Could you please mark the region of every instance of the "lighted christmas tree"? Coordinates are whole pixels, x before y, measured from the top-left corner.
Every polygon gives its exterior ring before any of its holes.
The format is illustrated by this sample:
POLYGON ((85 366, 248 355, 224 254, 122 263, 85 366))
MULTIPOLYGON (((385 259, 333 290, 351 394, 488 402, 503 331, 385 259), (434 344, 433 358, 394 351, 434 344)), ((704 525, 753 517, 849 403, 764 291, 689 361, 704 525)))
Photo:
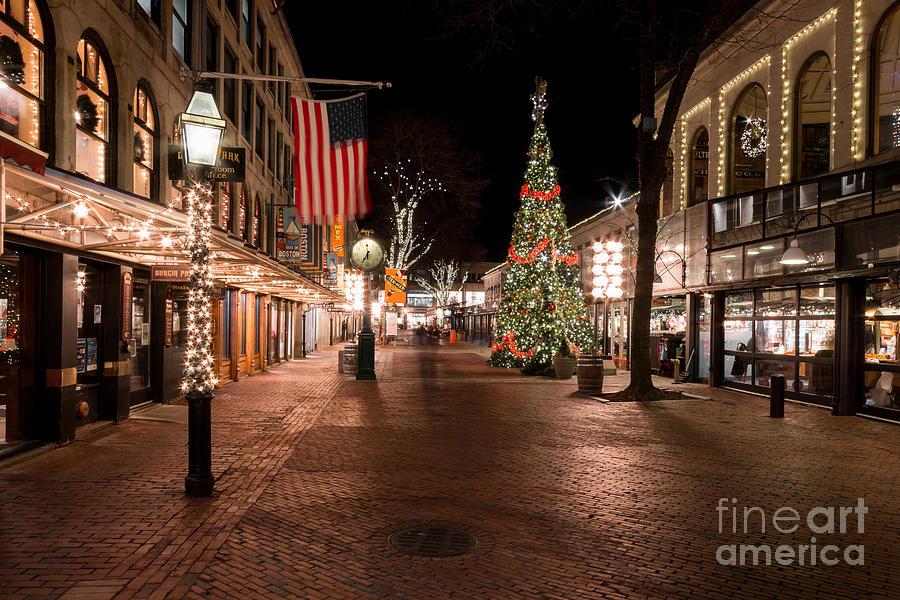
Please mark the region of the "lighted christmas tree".
POLYGON ((497 338, 490 361, 493 366, 521 368, 524 373, 548 373, 552 371, 552 358, 564 344, 573 352, 594 352, 593 330, 586 301, 579 280, 578 256, 572 249, 555 168, 551 163, 552 155, 544 122, 544 112, 546 108, 546 82, 539 79, 536 92, 533 96, 535 129, 531 139, 524 185, 521 190, 521 206, 516 216, 497 318, 497 338))

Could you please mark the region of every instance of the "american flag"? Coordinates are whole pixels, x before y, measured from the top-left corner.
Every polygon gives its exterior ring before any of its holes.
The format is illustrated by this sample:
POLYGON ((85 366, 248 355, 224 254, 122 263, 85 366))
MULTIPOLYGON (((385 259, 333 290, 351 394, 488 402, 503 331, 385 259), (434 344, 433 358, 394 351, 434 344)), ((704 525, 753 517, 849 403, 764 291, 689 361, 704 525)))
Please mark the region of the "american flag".
POLYGON ((313 222, 333 222, 336 217, 362 218, 371 208, 366 172, 366 94, 359 94, 346 99, 323 101, 292 97, 292 104, 295 145, 294 162, 297 207, 299 214, 313 222))

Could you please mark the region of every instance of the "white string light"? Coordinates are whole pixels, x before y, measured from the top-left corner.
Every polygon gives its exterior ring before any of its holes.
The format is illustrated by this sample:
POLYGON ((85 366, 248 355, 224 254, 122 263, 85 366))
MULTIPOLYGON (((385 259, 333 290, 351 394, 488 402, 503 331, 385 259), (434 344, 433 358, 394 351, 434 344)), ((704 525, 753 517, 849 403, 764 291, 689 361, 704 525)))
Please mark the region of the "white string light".
POLYGON ((725 94, 735 86, 743 81, 743 79, 764 65, 769 66, 771 59, 770 55, 766 55, 725 84, 719 89, 718 96, 718 120, 719 126, 718 137, 719 141, 718 146, 718 196, 721 197, 725 195, 725 183, 726 179, 725 168, 725 158, 727 153, 725 150, 726 139, 725 94))
POLYGON ((864 159, 864 153, 861 148, 861 141, 862 121, 861 117, 862 107, 862 79, 860 65, 863 49, 862 6, 862 0, 855 0, 853 20, 854 42, 851 68, 853 95, 851 107, 852 134, 851 145, 851 160, 855 161, 864 159))
POLYGON ((684 210, 687 205, 688 184, 687 161, 688 142, 687 141, 687 121, 696 113, 710 104, 710 97, 707 97, 681 116, 681 126, 682 142, 681 163, 680 167, 681 175, 681 203, 680 210, 684 210))
POLYGON ((182 392, 208 394, 212 392, 217 380, 214 371, 214 362, 212 354, 212 326, 210 293, 214 282, 210 274, 211 247, 212 190, 210 186, 198 182, 186 195, 188 218, 190 225, 185 253, 189 255, 191 263, 191 282, 188 303, 188 336, 182 392))

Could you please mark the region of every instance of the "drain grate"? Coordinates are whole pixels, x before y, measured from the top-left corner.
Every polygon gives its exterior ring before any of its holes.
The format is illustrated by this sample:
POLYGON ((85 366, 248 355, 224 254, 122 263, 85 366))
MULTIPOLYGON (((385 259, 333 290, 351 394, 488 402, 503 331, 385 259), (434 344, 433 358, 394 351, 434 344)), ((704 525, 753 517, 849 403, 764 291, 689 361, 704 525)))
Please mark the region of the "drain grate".
POLYGON ((462 530, 442 525, 419 525, 395 531, 387 538, 391 547, 405 554, 433 558, 440 558, 458 556, 474 552, 478 546, 478 539, 474 535, 462 530))

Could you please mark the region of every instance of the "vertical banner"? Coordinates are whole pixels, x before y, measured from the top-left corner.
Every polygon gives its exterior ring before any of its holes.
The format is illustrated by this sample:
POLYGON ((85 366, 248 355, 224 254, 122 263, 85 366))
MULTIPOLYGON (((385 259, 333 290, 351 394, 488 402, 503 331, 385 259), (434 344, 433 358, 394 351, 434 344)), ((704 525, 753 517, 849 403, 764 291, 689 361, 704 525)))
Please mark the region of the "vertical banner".
POLYGON ((394 304, 402 304, 406 302, 407 281, 406 272, 398 269, 385 268, 385 303, 394 304))
POLYGON ((325 226, 304 222, 300 228, 300 254, 299 263, 301 271, 323 271, 323 230, 325 226))
POLYGON ((132 339, 132 324, 133 294, 133 276, 131 272, 125 272, 122 276, 122 286, 121 290, 122 294, 122 303, 121 340, 128 341, 132 339))
POLYGON ((339 257, 344 257, 344 223, 341 216, 337 216, 331 228, 331 238, 330 249, 339 257))
POLYGON ((326 254, 326 264, 324 273, 323 284, 326 286, 334 288, 337 287, 338 269, 338 254, 330 252, 326 254))
POLYGON ((289 208, 279 207, 276 226, 276 235, 277 239, 276 250, 276 259, 281 262, 294 263, 299 263, 301 255, 301 228, 300 219, 295 208, 289 208))
POLYGON ((386 312, 385 315, 385 335, 390 336, 398 336, 398 322, 397 318, 398 316, 396 312, 386 312))

